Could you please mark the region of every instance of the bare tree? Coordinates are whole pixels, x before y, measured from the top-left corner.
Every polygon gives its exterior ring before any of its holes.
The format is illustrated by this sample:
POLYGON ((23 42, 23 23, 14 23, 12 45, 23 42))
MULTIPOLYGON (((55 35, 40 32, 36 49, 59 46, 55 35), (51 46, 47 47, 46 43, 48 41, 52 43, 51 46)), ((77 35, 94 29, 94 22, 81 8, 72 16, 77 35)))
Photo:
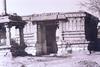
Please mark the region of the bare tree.
POLYGON ((100 16, 100 0, 88 0, 81 2, 81 5, 85 7, 89 10, 93 12, 98 14, 99 18, 100 16))

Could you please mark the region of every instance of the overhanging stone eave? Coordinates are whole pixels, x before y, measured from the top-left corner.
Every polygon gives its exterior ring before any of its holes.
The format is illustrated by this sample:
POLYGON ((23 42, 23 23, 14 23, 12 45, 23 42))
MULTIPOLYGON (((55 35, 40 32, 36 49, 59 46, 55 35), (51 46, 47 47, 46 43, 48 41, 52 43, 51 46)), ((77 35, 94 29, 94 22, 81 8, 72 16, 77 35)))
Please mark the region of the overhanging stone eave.
POLYGON ((24 21, 16 21, 9 20, 5 21, 0 21, 0 23, 27 23, 24 21))
POLYGON ((67 19, 45 19, 43 20, 32 20, 32 22, 50 22, 54 21, 52 22, 57 21, 55 22, 59 21, 63 21, 67 22, 69 20, 67 19))
POLYGON ((11 26, 21 25, 22 25, 22 26, 26 24, 28 22, 22 21, 10 21, 9 24, 13 25, 11 26))

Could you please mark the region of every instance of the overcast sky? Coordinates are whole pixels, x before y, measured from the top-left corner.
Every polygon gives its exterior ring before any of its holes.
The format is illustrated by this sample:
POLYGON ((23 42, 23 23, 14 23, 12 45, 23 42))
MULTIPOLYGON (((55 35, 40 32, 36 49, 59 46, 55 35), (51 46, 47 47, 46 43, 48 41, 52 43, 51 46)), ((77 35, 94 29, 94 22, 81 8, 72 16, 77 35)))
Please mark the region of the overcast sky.
MULTIPOLYGON (((36 13, 53 12, 71 12, 75 11, 82 10, 80 7, 79 2, 83 0, 7 0, 7 7, 8 13, 17 13, 19 15, 28 15, 36 13)), ((0 14, 3 10, 3 0, 0 0, 0 14)))

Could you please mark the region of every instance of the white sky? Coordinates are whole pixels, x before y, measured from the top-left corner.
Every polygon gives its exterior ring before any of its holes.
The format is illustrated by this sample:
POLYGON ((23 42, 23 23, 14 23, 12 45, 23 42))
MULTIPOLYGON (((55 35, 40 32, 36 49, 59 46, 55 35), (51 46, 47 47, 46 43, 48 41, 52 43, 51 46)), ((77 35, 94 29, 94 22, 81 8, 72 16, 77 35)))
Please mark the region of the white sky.
MULTIPOLYGON (((28 15, 36 13, 52 12, 69 12, 72 11, 70 12, 81 10, 79 3, 79 2, 83 0, 7 0, 7 7, 8 13, 17 13, 19 15, 28 15)), ((3 10, 3 2, 2 1, 4 0, 0 0, 0 14, 3 10)))

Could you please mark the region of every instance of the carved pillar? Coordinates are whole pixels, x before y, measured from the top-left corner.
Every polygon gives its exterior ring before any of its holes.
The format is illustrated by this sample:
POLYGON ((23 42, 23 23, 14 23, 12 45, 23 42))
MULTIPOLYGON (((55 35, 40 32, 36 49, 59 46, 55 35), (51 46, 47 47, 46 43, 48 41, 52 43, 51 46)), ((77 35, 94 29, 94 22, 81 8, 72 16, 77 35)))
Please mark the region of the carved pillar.
POLYGON ((46 34, 45 30, 45 26, 43 24, 39 24, 38 22, 37 27, 37 38, 36 51, 36 55, 40 55, 47 54, 47 50, 46 41, 46 36, 45 32, 46 34))
POLYGON ((46 36, 46 32, 45 25, 44 23, 41 27, 41 35, 42 33, 41 37, 41 41, 43 42, 41 42, 42 48, 42 54, 47 54, 47 49, 46 36))
POLYGON ((11 45, 11 34, 10 27, 7 23, 5 26, 6 30, 6 45, 11 45))
POLYGON ((36 55, 41 55, 42 53, 42 45, 40 45, 41 41, 41 34, 40 29, 41 31, 41 27, 38 23, 37 25, 37 38, 36 51, 36 55))

